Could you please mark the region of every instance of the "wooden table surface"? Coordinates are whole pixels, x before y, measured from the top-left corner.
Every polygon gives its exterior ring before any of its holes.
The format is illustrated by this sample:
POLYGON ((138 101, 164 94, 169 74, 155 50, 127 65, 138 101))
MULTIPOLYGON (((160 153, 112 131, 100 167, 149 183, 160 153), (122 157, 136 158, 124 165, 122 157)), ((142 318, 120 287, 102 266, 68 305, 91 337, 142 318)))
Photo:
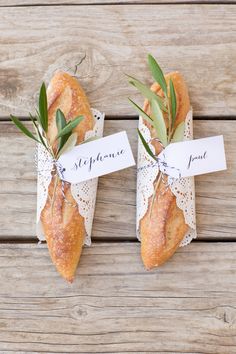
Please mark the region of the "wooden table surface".
POLYGON ((59 1, 41 0, 0 0, 0 243, 0 353, 185 353, 236 354, 236 106, 236 5, 234 1, 204 0, 200 2, 193 0, 122 0, 118 2, 110 0, 63 0, 59 1), (93 246, 84 249, 75 282, 70 286, 60 278, 51 263, 45 243, 38 246, 35 234, 36 192, 36 174, 34 164, 34 145, 20 134, 9 120, 9 113, 15 113, 23 119, 32 111, 41 81, 48 80, 54 71, 60 68, 75 72, 86 90, 92 105, 106 113, 105 135, 125 129, 128 133, 135 155, 137 142, 136 126, 138 118, 127 100, 128 95, 141 102, 127 82, 124 72, 151 82, 146 65, 147 52, 153 53, 166 72, 179 69, 188 83, 194 112, 194 134, 196 138, 224 134, 228 166, 227 171, 196 177, 196 197, 198 238, 187 247, 179 249, 173 258, 159 269, 149 272, 144 270, 139 256, 140 246, 135 237, 135 167, 100 178, 93 231, 93 246))

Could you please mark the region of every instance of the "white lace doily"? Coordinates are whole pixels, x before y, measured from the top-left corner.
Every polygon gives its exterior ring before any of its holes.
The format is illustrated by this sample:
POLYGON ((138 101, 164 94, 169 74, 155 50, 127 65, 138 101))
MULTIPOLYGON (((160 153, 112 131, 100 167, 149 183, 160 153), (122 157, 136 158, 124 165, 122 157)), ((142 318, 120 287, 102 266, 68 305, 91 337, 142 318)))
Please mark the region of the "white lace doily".
MULTIPOLYGON (((90 180, 75 184, 71 184, 71 193, 77 204, 80 215, 84 217, 86 234, 84 244, 89 245, 91 244, 91 233, 95 207, 98 178, 95 178, 90 180)), ((45 205, 47 198, 48 192, 48 188, 51 181, 51 173, 53 166, 52 158, 42 146, 41 143, 38 147, 38 165, 37 194, 37 221, 36 230, 37 236, 40 241, 45 240, 42 229, 40 218, 41 213, 45 205)), ((95 120, 95 125, 93 130, 88 131, 85 135, 85 140, 94 136, 102 137, 103 133, 104 121, 104 114, 95 109, 91 109, 95 120)))
MULTIPOLYGON (((140 237, 139 227, 140 221, 146 213, 148 208, 148 201, 154 192, 154 182, 158 173, 158 165, 153 164, 153 160, 147 153, 139 138, 138 149, 138 161, 137 165, 138 169, 137 182, 137 208, 136 227, 138 240, 140 237)), ((180 246, 184 246, 190 243, 192 239, 197 237, 196 229, 195 208, 195 198, 194 177, 175 179, 169 177, 168 180, 172 193, 176 196, 176 202, 178 207, 183 211, 185 222, 189 227, 189 228, 184 238, 180 244, 180 246)), ((193 136, 192 110, 190 110, 187 115, 185 121, 185 125, 184 140, 192 140, 193 136)), ((150 131, 143 122, 142 116, 139 119, 139 129, 147 142, 151 141, 150 131)), ((155 153, 153 145, 149 143, 150 150, 155 153)))

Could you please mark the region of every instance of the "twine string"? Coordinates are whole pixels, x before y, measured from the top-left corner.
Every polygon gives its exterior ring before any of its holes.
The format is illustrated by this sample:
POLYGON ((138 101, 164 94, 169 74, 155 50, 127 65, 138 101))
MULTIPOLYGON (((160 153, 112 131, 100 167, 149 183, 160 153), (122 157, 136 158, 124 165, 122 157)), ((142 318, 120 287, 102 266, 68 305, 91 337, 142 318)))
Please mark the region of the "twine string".
MULTIPOLYGON (((180 169, 177 168, 173 166, 169 166, 165 160, 165 154, 164 152, 163 154, 163 158, 157 157, 160 155, 154 154, 155 160, 155 162, 152 162, 144 166, 142 166, 137 169, 137 173, 145 169, 153 168, 157 167, 160 172, 161 170, 161 180, 165 187, 164 191, 161 193, 164 194, 167 190, 167 189, 173 185, 174 181, 179 179, 181 178, 181 174, 180 169), (168 168, 170 170, 174 170, 178 172, 178 177, 173 177, 167 172, 168 168), (169 176, 172 178, 165 178, 165 176, 169 176)), ((164 146, 158 138, 154 138, 149 141, 151 142, 155 140, 160 144, 162 148, 162 153, 163 151, 165 152, 165 148, 164 146)))
MULTIPOLYGON (((77 207, 77 203, 71 203, 66 197, 65 193, 65 189, 67 185, 70 185, 70 183, 64 180, 64 173, 65 169, 63 167, 59 162, 59 161, 50 157, 52 164, 52 168, 48 168, 40 169, 38 167, 38 155, 37 151, 36 151, 34 159, 35 160, 36 170, 39 176, 44 177, 45 177, 45 174, 51 173, 51 177, 55 177, 56 174, 60 179, 61 183, 61 192, 64 199, 66 203, 72 207, 77 207)), ((52 199, 49 195, 49 197, 52 203, 52 199)))

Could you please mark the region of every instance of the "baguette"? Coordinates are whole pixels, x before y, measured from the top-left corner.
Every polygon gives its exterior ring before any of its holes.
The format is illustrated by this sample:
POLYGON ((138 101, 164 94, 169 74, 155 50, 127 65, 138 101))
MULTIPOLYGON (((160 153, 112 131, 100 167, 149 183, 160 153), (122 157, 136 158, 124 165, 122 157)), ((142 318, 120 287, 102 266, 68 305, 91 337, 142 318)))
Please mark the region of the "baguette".
MULTIPOLYGON (((66 183, 63 187, 61 180, 56 184, 56 177, 53 175, 48 190, 48 197, 44 208, 41 214, 41 222, 51 258, 61 276, 72 283, 80 257, 85 237, 85 230, 84 219, 80 214, 77 206, 70 189, 70 184, 66 183), (54 203, 51 202, 54 195, 54 203)), ((48 130, 47 137, 51 145, 57 135, 56 116, 56 112, 59 107, 63 113, 67 121, 74 118, 79 115, 83 115, 84 119, 73 131, 78 134, 77 144, 83 141, 87 131, 93 129, 95 122, 86 95, 76 79, 66 73, 60 72, 55 74, 50 83, 47 90, 48 106, 48 130)), ((56 145, 52 147, 56 150, 56 145)))
MULTIPOLYGON (((156 198, 150 197, 148 203, 148 208, 146 213, 140 222, 141 248, 141 256, 144 264, 147 269, 151 269, 162 264, 170 258, 174 253, 183 239, 188 229, 188 227, 185 222, 183 211, 179 209, 176 203, 176 198, 169 187, 166 189, 165 181, 161 181, 157 189, 156 198)), ((175 126, 185 120, 186 116, 190 109, 190 102, 187 87, 181 74, 176 71, 165 76, 167 83, 167 85, 171 77, 175 88, 177 104, 177 110, 175 126)), ((154 83, 150 89, 161 96, 163 96, 163 92, 158 84, 154 83)), ((155 141, 153 144, 156 154, 160 153, 162 148, 159 142, 155 141)), ((150 115, 150 107, 147 99, 144 104, 144 111, 150 115)), ((144 123, 149 127, 152 139, 156 137, 155 129, 153 129, 148 123, 144 123)), ((154 183, 154 190, 157 182, 156 180, 154 183)), ((166 125, 168 125, 167 120, 166 121, 166 125)))

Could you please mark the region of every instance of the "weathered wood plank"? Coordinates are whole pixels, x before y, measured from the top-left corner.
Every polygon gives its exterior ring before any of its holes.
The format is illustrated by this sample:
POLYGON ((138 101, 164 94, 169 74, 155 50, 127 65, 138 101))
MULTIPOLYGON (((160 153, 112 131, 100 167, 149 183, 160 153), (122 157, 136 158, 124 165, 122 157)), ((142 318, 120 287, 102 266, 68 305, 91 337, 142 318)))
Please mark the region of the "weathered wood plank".
MULTIPOLYGON (((36 188, 34 158, 34 146, 31 141, 20 134, 10 122, 1 122, 0 127, 0 149, 1 153, 0 176, 0 194, 1 198, 0 211, 0 238, 30 238, 35 236, 36 188)), ((209 120, 201 121, 194 120, 194 126, 195 138, 211 136, 224 133, 228 166, 228 171, 200 176, 196 178, 196 195, 198 231, 199 238, 204 239, 236 239, 236 150, 236 146, 232 143, 236 126, 236 121, 213 121, 209 120)), ((136 168, 130 168, 100 178, 93 231, 93 238, 118 238, 133 239, 135 235, 135 218, 136 168)), ((125 120, 105 121, 105 135, 127 129, 133 151, 136 157, 137 137, 136 129, 137 121, 125 120)))
POLYGON ((184 75, 189 86, 195 114, 203 116, 236 115, 236 95, 236 26, 234 5, 161 5, 143 5, 86 6, 42 6, 1 8, 0 17, 0 54, 1 58, 0 69, 0 116, 6 116, 13 112, 24 115, 31 111, 42 79, 47 80, 56 69, 67 69, 72 73, 86 53, 86 58, 78 68, 77 74, 87 92, 93 105, 111 115, 134 115, 133 111, 126 98, 136 91, 128 85, 124 73, 129 73, 137 76, 146 81, 151 78, 146 66, 146 53, 150 52, 156 56, 165 70, 180 70, 184 75))
MULTIPOLYGON (((97 5, 101 4, 101 5, 105 4, 109 5, 132 4, 162 4, 179 3, 183 4, 184 3, 197 3, 200 1, 198 0, 142 0, 118 0, 120 1, 114 0, 58 0, 60 1, 54 0, 15 0, 10 2, 6 0, 0 0, 0 6, 4 7, 4 6, 8 7, 21 6, 29 6, 60 5, 66 6, 67 5, 97 5)), ((225 4, 229 3, 231 4, 235 2, 235 0, 201 0, 201 3, 207 3, 205 4, 214 3, 225 4)))
POLYGON ((236 285, 235 280, 236 258, 236 243, 199 243, 195 242, 183 249, 179 249, 176 254, 167 264, 152 272, 146 272, 143 268, 139 255, 139 245, 132 243, 112 243, 96 244, 84 250, 74 285, 68 285, 59 277, 50 261, 46 247, 34 245, 0 245, 0 276, 1 280, 0 295, 0 349, 2 353, 14 351, 28 353, 40 352, 71 353, 159 353, 188 353, 231 354, 236 351, 236 285))

